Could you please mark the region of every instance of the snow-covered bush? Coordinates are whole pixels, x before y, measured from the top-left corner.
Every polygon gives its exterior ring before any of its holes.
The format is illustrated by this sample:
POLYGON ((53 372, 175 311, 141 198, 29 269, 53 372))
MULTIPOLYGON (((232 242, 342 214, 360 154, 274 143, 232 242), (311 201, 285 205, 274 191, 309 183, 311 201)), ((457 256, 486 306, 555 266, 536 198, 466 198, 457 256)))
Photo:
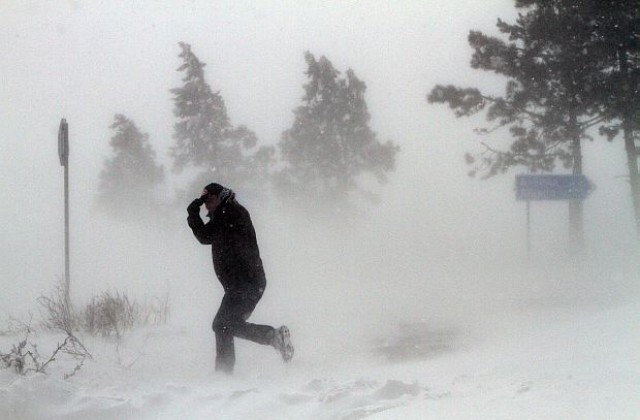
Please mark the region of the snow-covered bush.
POLYGON ((30 373, 47 373, 46 369, 49 364, 56 360, 59 355, 64 354, 77 361, 76 366, 70 374, 65 374, 65 378, 73 375, 81 368, 86 358, 91 358, 91 356, 82 343, 73 334, 67 334, 64 340, 56 345, 49 356, 41 356, 38 349, 38 345, 34 343, 30 340, 30 336, 33 332, 30 324, 23 324, 24 338, 16 344, 13 344, 11 349, 7 352, 0 350, 0 357, 1 367, 12 369, 18 374, 23 375, 30 373))
POLYGON ((45 327, 53 330, 57 330, 65 332, 69 334, 73 331, 76 326, 77 321, 73 314, 73 310, 67 302, 65 298, 64 286, 61 279, 50 295, 41 295, 37 300, 43 311, 41 313, 45 327))
POLYGON ((73 335, 73 331, 81 330, 92 335, 99 335, 103 337, 114 337, 119 340, 124 333, 135 326, 156 325, 164 324, 168 321, 169 310, 168 295, 163 299, 157 297, 142 303, 130 299, 125 292, 115 291, 106 291, 92 298, 84 308, 76 310, 68 305, 65 299, 64 288, 61 281, 49 295, 41 295, 38 299, 41 309, 44 326, 49 329, 64 332, 68 335, 73 335))
POLYGON ((135 326, 152 325, 158 325, 166 323, 169 311, 168 298, 162 300, 158 298, 146 303, 140 303, 130 300, 125 292, 113 291, 108 291, 96 296, 94 296, 84 309, 79 320, 80 324, 85 331, 93 335, 100 335, 104 337, 114 337, 118 339, 127 331, 135 326))
POLYGON ((25 367, 28 362, 27 358, 31 353, 25 349, 27 345, 27 339, 20 341, 18 345, 13 345, 11 350, 7 353, 0 351, 0 359, 2 362, 4 368, 13 368, 16 373, 21 374, 25 374, 25 367))
POLYGON ((139 317, 139 309, 137 304, 129 300, 126 294, 117 291, 113 292, 104 292, 98 296, 94 296, 86 306, 81 316, 81 324, 85 331, 93 335, 101 334, 104 337, 110 336, 114 336, 119 339, 125 331, 133 327, 137 318, 139 317))

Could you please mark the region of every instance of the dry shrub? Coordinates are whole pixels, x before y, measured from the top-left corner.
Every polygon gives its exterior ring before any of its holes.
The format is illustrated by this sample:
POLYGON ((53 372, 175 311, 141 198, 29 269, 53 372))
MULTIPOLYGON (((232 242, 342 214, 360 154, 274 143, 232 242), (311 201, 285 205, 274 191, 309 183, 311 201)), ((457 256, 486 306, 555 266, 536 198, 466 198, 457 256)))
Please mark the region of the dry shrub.
POLYGON ((58 283, 54 288, 53 292, 49 295, 41 295, 37 300, 44 312, 43 317, 45 327, 53 330, 57 330, 65 332, 69 334, 73 331, 77 323, 73 313, 73 308, 66 302, 63 283, 60 279, 58 283))
POLYGON ((139 317, 139 310, 138 306, 135 302, 131 302, 125 293, 121 293, 117 291, 111 292, 107 291, 93 297, 90 302, 85 308, 82 317, 82 325, 87 332, 93 335, 99 334, 104 337, 110 336, 114 336, 119 339, 124 332, 132 328, 135 324, 136 319, 139 317))
POLYGON ((93 335, 100 335, 104 337, 114 337, 118 339, 127 331, 136 326, 155 325, 161 325, 167 322, 169 313, 168 296, 163 299, 155 298, 150 301, 141 304, 134 300, 130 300, 125 293, 117 291, 107 291, 93 298, 84 310, 81 319, 81 324, 85 331, 93 335))
POLYGON ((51 363, 61 354, 65 354, 71 357, 77 361, 76 365, 72 372, 64 376, 66 379, 78 372, 83 365, 86 358, 92 357, 81 342, 71 333, 67 334, 62 343, 58 343, 56 347, 48 357, 41 356, 38 350, 38 346, 30 340, 30 335, 34 332, 29 321, 29 324, 20 324, 25 336, 18 344, 14 344, 9 352, 0 351, 0 361, 4 368, 12 368, 17 374, 24 375, 31 373, 47 373, 47 367, 51 363))

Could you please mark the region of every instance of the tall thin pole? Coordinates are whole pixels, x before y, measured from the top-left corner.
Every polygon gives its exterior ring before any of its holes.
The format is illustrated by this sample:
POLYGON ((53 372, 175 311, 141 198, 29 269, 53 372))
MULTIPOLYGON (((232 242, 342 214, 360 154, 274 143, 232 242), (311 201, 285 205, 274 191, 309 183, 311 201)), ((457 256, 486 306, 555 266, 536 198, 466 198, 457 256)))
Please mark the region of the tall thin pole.
POLYGON ((71 309, 70 288, 70 258, 69 223, 69 153, 68 130, 68 125, 64 117, 61 121, 58 136, 58 147, 60 162, 64 169, 64 178, 65 232, 65 274, 64 291, 65 307, 69 310, 71 309))
POLYGON ((531 250, 531 229, 530 224, 531 226, 530 219, 530 200, 526 200, 526 230, 527 252, 527 258, 530 258, 531 250))
POLYGON ((68 162, 64 167, 64 189, 65 211, 65 290, 64 288, 65 295, 64 297, 67 308, 70 308, 70 255, 69 226, 69 171, 68 162))

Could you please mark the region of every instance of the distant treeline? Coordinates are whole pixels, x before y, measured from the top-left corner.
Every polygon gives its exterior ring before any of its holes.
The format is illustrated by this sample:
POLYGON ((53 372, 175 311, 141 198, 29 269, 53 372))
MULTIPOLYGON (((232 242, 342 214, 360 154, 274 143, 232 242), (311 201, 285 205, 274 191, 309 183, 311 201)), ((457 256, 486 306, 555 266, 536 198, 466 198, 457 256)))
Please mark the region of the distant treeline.
POLYGON ((276 146, 261 146, 256 134, 244 125, 233 126, 220 91, 213 91, 205 76, 205 65, 194 53, 190 45, 181 41, 179 58, 183 61, 178 69, 183 75, 183 85, 172 89, 175 122, 172 135, 174 142, 168 153, 173 163, 172 172, 187 174, 190 179, 176 192, 172 203, 161 203, 156 190, 166 181, 165 169, 157 163, 157 157, 150 138, 128 116, 116 114, 112 126, 113 134, 110 143, 113 153, 105 162, 100 175, 97 199, 98 207, 119 218, 148 215, 150 206, 183 206, 207 184, 214 181, 254 195, 271 195, 288 204, 304 207, 307 211, 326 212, 343 211, 352 207, 363 198, 371 199, 377 195, 368 190, 372 185, 363 180, 371 178, 382 184, 394 168, 399 147, 390 141, 381 143, 369 126, 370 117, 365 99, 366 86, 350 68, 343 77, 327 58, 305 53, 308 80, 304 87, 303 103, 293 110, 295 118, 291 127, 285 130, 276 146))

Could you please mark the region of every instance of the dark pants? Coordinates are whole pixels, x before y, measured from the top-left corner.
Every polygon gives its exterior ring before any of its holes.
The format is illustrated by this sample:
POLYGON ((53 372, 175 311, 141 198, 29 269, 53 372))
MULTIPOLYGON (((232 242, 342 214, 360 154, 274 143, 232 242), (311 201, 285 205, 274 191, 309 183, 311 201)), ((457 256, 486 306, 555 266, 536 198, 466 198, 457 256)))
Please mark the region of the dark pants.
POLYGON ((216 361, 215 366, 216 370, 232 373, 235 361, 234 336, 265 345, 271 345, 274 334, 274 328, 270 326, 254 324, 246 322, 262 296, 264 289, 251 289, 231 290, 226 291, 218 311, 213 321, 212 327, 216 337, 216 361))

